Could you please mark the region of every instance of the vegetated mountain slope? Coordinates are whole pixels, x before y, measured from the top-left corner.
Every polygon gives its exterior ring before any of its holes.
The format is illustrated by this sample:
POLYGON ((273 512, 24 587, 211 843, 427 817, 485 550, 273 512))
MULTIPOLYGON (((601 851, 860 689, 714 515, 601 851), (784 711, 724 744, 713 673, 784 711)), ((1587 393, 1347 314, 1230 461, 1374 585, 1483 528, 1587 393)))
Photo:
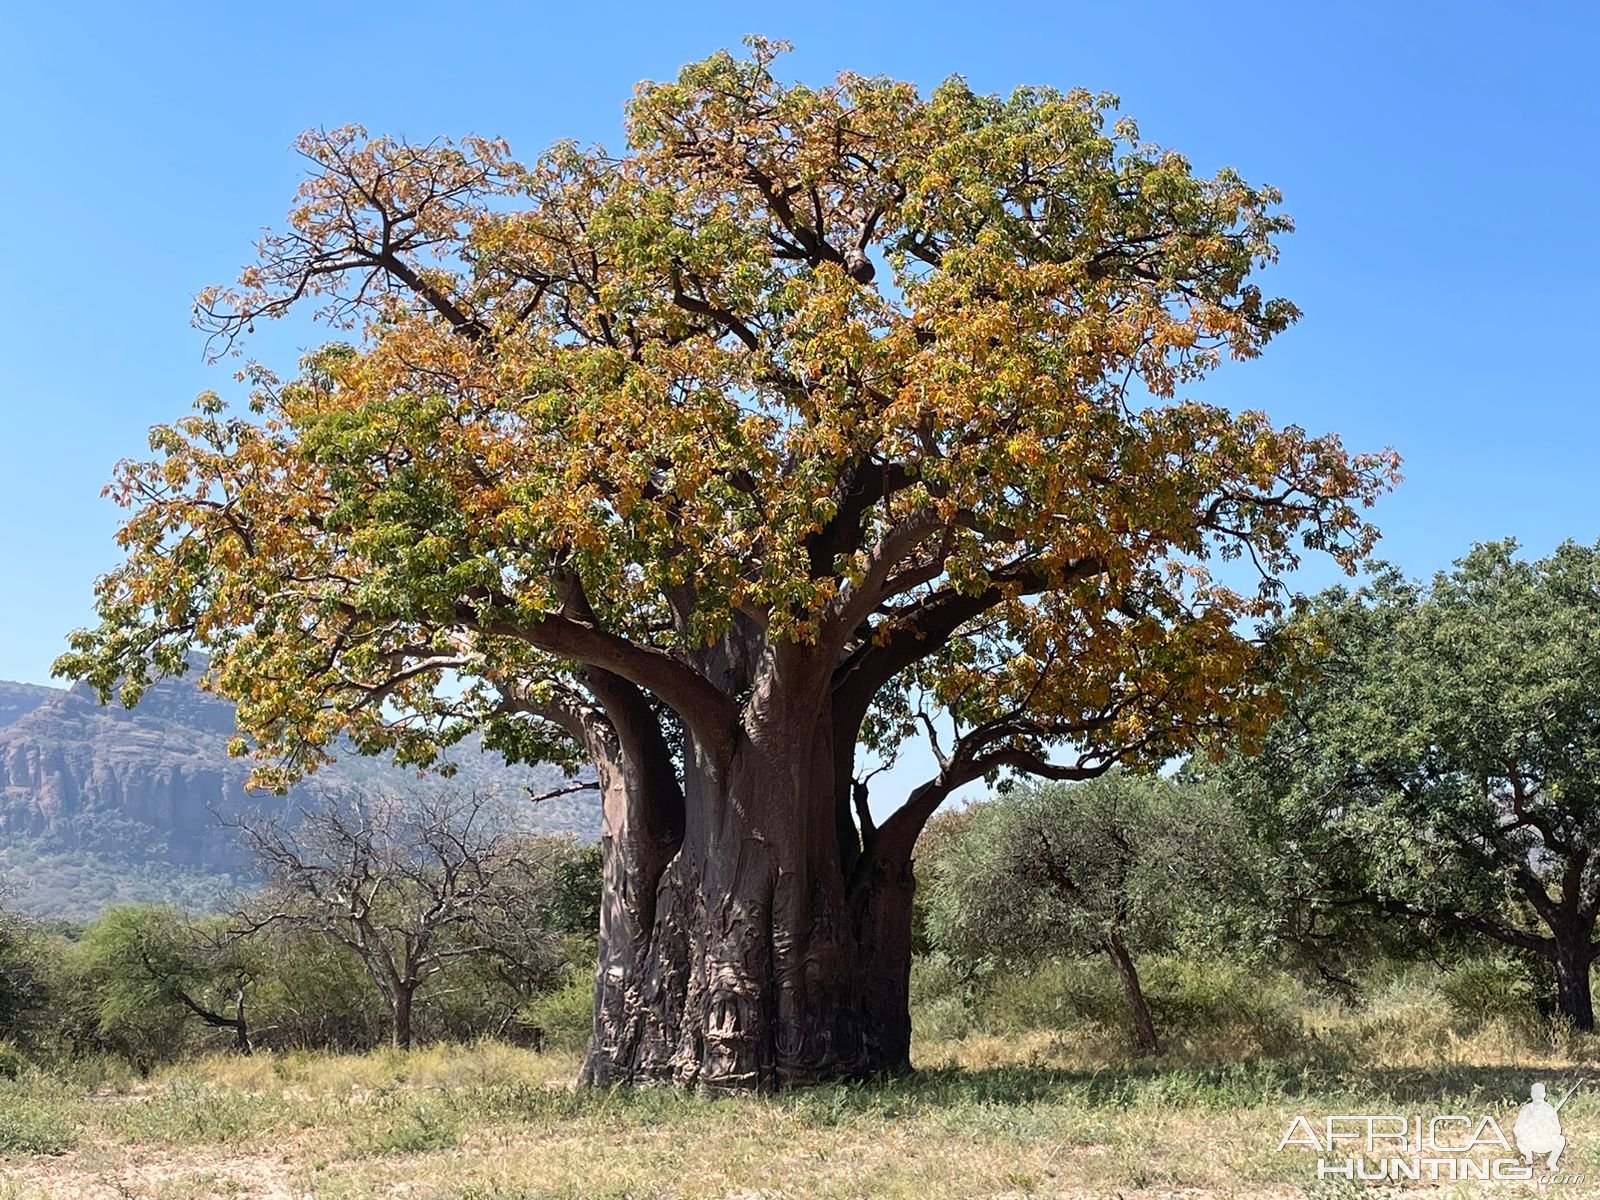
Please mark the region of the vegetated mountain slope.
POLYGON ((223 818, 242 809, 314 803, 317 789, 354 789, 399 795, 425 788, 473 789, 504 796, 511 811, 535 829, 593 839, 599 830, 597 795, 586 791, 518 809, 517 801, 562 785, 555 768, 510 766, 471 738, 450 752, 459 774, 448 782, 350 755, 316 773, 315 782, 281 798, 244 790, 249 764, 226 754, 234 726, 232 704, 201 692, 187 678, 154 685, 134 710, 100 705, 89 691, 0 682, 0 875, 10 884, 12 905, 45 915, 83 918, 109 903, 137 899, 172 900, 198 906, 247 881, 246 859, 223 818))

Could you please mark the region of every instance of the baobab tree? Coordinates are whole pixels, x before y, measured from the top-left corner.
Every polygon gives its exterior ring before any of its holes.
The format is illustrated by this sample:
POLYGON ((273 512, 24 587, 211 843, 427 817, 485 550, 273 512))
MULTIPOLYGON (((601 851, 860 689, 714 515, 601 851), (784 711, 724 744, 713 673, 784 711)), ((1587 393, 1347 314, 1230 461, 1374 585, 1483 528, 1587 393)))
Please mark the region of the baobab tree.
POLYGON ((925 95, 909 84, 848 74, 822 88, 781 84, 771 70, 779 45, 755 39, 748 59, 721 52, 635 94, 623 154, 562 144, 526 165, 490 139, 414 145, 347 127, 303 136, 310 172, 283 231, 267 235, 236 287, 202 292, 197 315, 220 354, 263 320, 306 306, 346 333, 285 377, 250 365, 248 414, 204 395, 195 414, 153 433, 154 458, 118 470, 126 560, 98 584, 99 626, 79 633, 57 668, 129 703, 200 645, 211 654, 205 684, 237 701, 241 748, 262 755, 261 781, 277 783, 314 767, 338 740, 424 766, 472 729, 512 757, 593 763, 602 795, 605 883, 595 1033, 584 1077, 756 1088, 907 1066, 911 848, 928 815, 960 783, 1005 770, 1071 779, 1167 757, 1214 730, 1260 728, 1275 706, 1247 623, 1276 613, 1283 575, 1307 547, 1356 565, 1377 536, 1359 511, 1392 481, 1396 460, 1176 395, 1226 358, 1252 358, 1298 314, 1249 280, 1290 226, 1273 191, 1145 144, 1108 97, 1038 88, 986 97, 954 78, 925 95), (933 777, 879 824, 858 800, 856 754, 904 735, 909 692, 922 687, 960 724, 933 777), (1261 586, 1223 587, 1204 568, 1217 555, 1255 565, 1261 586))

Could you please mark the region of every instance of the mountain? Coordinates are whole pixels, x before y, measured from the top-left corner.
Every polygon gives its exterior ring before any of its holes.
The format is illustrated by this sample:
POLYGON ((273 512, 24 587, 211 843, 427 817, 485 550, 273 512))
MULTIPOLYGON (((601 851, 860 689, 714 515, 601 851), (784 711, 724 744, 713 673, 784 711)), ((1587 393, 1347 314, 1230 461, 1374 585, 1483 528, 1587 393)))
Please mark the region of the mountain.
POLYGON ((0 729, 13 723, 51 699, 61 694, 59 690, 39 685, 0 681, 0 729))
MULTIPOLYGON (((0 879, 9 884, 8 904, 44 915, 83 918, 109 903, 148 899, 202 906, 248 880, 246 859, 222 816, 245 808, 310 803, 317 788, 353 788, 402 795, 420 788, 448 786, 497 793, 513 800, 559 786, 563 778, 556 768, 511 766, 470 739, 451 750, 459 774, 447 783, 352 754, 317 772, 314 783, 282 798, 244 791, 248 762, 228 756, 226 745, 235 728, 232 704, 200 691, 186 678, 153 685, 133 710, 100 702, 82 685, 68 690, 0 681, 0 879)), ((594 792, 582 792, 528 806, 528 827, 593 839, 599 831, 598 803, 594 792)))

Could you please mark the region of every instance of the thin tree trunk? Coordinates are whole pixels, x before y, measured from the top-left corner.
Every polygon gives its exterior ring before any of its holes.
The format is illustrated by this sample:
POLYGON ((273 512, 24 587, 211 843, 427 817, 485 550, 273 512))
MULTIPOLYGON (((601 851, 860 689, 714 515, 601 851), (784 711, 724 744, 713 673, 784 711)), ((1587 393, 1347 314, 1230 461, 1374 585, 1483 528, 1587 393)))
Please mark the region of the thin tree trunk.
POLYGON ((1107 940, 1106 948, 1117 970, 1134 1030, 1136 1049, 1140 1055, 1156 1055, 1160 1050, 1157 1034, 1140 983, 1135 965, 1120 929, 1113 928, 1107 940))
POLYGON ((245 1018, 245 1005, 244 992, 242 988, 235 993, 235 1016, 231 1018, 210 1010, 180 989, 175 989, 173 993, 178 1001, 210 1027, 232 1029, 234 1033, 235 1047, 242 1055, 249 1056, 252 1050, 245 1018))
POLYGON ((412 1016, 415 985, 401 982, 396 988, 394 994, 392 1018, 392 1046, 398 1050, 410 1050, 413 1044, 412 1016))
POLYGON ((244 988, 240 987, 235 993, 235 1013, 234 1026, 236 1050, 243 1056, 251 1056, 253 1049, 246 1022, 246 1005, 244 988))

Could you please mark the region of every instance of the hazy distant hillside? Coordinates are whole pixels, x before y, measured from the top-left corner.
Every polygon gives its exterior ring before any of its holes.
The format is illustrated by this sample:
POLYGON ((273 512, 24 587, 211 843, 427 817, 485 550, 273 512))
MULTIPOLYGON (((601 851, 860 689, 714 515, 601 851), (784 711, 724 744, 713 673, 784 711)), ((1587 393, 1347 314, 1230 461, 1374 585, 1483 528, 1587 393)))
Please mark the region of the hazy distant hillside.
MULTIPOLYGON (((171 899, 200 904, 235 885, 243 860, 231 832, 219 824, 218 815, 246 806, 291 805, 310 798, 305 789, 285 799, 244 792, 248 763, 227 756, 226 743, 234 728, 232 705, 202 693, 186 680, 152 687, 134 710, 102 705, 83 687, 69 691, 0 681, 0 874, 9 878, 15 905, 49 915, 82 917, 109 903, 132 899, 171 899)), ((375 761, 351 757, 317 773, 317 785, 397 792, 437 786, 466 787, 516 797, 557 787, 562 777, 553 767, 512 767, 470 740, 451 752, 461 771, 448 785, 375 761)), ((595 794, 581 793, 528 808, 530 826, 592 839, 599 830, 595 794)))
POLYGON ((46 701, 61 694, 58 690, 39 685, 0 681, 0 729, 27 715, 46 701))

